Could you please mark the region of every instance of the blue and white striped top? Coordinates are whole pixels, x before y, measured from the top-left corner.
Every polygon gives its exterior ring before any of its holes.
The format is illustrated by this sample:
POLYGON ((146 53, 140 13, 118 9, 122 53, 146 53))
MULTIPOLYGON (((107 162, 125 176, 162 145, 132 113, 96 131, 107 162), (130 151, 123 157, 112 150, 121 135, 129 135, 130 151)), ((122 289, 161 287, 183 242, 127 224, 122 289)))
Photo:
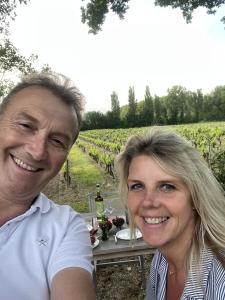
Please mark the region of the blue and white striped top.
MULTIPOLYGON (((212 251, 208 249, 204 255, 203 262, 203 273, 202 283, 200 284, 197 278, 197 266, 193 271, 192 277, 187 280, 185 286, 183 293, 180 300, 225 300, 225 270, 221 263, 215 256, 212 251)), ((146 293, 146 300, 166 300, 166 279, 168 264, 166 260, 161 253, 157 251, 154 256, 151 266, 150 276, 148 281, 146 293)))

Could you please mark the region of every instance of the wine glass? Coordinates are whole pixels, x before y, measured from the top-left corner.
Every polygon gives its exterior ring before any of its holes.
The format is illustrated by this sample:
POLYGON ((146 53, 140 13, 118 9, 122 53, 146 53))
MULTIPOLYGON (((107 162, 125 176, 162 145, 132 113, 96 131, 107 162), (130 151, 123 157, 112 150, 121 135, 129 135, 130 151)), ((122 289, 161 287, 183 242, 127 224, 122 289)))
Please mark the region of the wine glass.
POLYGON ((112 202, 113 201, 109 200, 108 199, 106 207, 104 212, 106 216, 111 216, 114 210, 113 205, 112 207, 112 202))

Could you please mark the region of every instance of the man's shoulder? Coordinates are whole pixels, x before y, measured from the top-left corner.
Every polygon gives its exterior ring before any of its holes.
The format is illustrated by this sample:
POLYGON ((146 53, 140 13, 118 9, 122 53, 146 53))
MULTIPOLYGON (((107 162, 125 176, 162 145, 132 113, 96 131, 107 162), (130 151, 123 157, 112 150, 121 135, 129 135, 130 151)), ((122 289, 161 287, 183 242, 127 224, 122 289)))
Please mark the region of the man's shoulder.
POLYGON ((58 204, 53 201, 50 199, 45 195, 41 193, 38 197, 36 201, 33 205, 33 210, 37 212, 37 213, 32 216, 31 215, 31 219, 35 219, 42 224, 42 228, 46 222, 47 225, 48 223, 48 228, 52 224, 53 226, 57 226, 63 230, 64 227, 64 229, 69 225, 76 225, 83 224, 84 222, 82 216, 68 205, 64 205, 58 204))
POLYGON ((77 216, 75 215, 80 215, 79 213, 75 211, 72 207, 66 204, 59 204, 52 200, 48 198, 45 194, 41 193, 38 198, 36 205, 37 206, 40 208, 40 212, 42 213, 55 214, 77 216))

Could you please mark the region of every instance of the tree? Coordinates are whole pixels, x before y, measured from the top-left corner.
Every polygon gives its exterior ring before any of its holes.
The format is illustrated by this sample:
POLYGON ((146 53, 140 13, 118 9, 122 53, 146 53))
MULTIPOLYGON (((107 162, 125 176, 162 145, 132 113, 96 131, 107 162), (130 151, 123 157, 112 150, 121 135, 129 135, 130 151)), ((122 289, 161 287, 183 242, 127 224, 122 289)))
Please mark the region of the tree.
MULTIPOLYGON (((192 19, 192 15, 195 9, 199 7, 204 7, 207 9, 207 13, 209 14, 213 14, 216 12, 216 8, 218 8, 223 4, 225 3, 225 0, 192 0, 188 1, 178 0, 156 0, 154 4, 163 7, 171 6, 173 8, 180 8, 185 19, 187 23, 190 23, 192 19)), ((222 20, 224 23, 224 18, 222 20)))
POLYGON ((4 76, 6 72, 10 72, 15 71, 15 69, 25 74, 29 72, 34 71, 34 69, 32 66, 33 63, 37 58, 38 57, 32 54, 30 57, 27 58, 21 55, 16 47, 11 43, 9 39, 4 39, 0 44, 0 71, 4 76))
POLYGON ((198 122, 202 120, 203 114, 203 103, 204 97, 202 92, 201 89, 198 89, 197 92, 190 92, 190 99, 188 109, 190 111, 191 117, 191 122, 198 122))
POLYGON ((112 122, 110 123, 114 124, 113 128, 117 127, 116 128, 120 126, 120 104, 118 98, 118 96, 114 90, 113 93, 111 95, 111 106, 112 118, 112 122))
POLYGON ((185 123, 187 118, 188 113, 187 108, 187 101, 188 93, 186 89, 184 87, 180 86, 174 86, 170 89, 168 89, 168 94, 166 97, 166 104, 168 120, 169 124, 176 124, 185 123))
POLYGON ((0 33, 3 33, 8 34, 9 20, 14 20, 16 16, 16 12, 15 11, 19 2, 21 4, 26 4, 31 0, 1 0, 0 3, 0 33))
POLYGON ((167 113, 165 105, 165 99, 162 97, 155 96, 154 99, 153 103, 154 105, 154 124, 159 125, 167 124, 167 113))
POLYGON ((207 120, 221 121, 225 119, 225 86, 217 86, 210 94, 206 95, 204 103, 204 109, 205 115, 207 120))
POLYGON ((145 126, 150 125, 153 123, 154 115, 153 100, 150 91, 149 86, 146 86, 145 95, 143 110, 143 118, 144 124, 145 126))
POLYGON ((101 129, 106 127, 105 124, 105 117, 103 113, 94 111, 90 111, 92 112, 87 112, 84 117, 84 121, 82 127, 83 131, 84 130, 101 129))
POLYGON ((87 23, 90 29, 89 32, 94 34, 99 33, 97 32, 101 30, 101 26, 104 24, 106 14, 111 10, 118 15, 120 19, 123 19, 126 12, 128 8, 129 8, 127 4, 130 0, 92 0, 87 3, 86 8, 82 6, 81 8, 82 20, 83 23, 87 23))
MULTIPOLYGON (((97 34, 101 29, 101 28, 104 23, 107 14, 110 10, 118 15, 120 19, 123 19, 125 14, 129 8, 128 3, 131 0, 89 0, 85 7, 81 6, 82 18, 82 22, 87 24, 90 28, 89 33, 97 34)), ((214 14, 219 7, 224 4, 225 4, 225 0, 191 0, 187 1, 181 0, 155 0, 155 5, 163 7, 171 6, 173 8, 180 8, 185 19, 187 23, 190 23, 192 19, 192 15, 195 9, 199 7, 205 7, 208 14, 214 14)), ((225 16, 220 20, 225 24, 225 16)))
MULTIPOLYGON (((12 79, 18 77, 22 74, 25 74, 36 71, 33 66, 34 61, 39 57, 33 54, 28 57, 28 58, 20 54, 18 49, 13 45, 9 38, 9 21, 15 19, 16 15, 15 11, 18 4, 26 4, 31 0, 0 0, 0 35, 1 39, 0 44, 0 97, 3 97, 13 85, 12 79)), ((48 65, 44 65, 41 70, 51 70, 48 65)))
MULTIPOLYGON (((12 73, 14 77, 18 77, 22 74, 26 74, 30 72, 34 72, 33 64, 34 62, 38 57, 32 54, 31 56, 27 58, 21 55, 18 50, 10 41, 10 40, 5 38, 0 43, 0 97, 4 97, 11 88, 13 84, 12 79, 12 73)), ((47 66, 43 67, 47 68, 47 66)))
POLYGON ((127 127, 135 127, 137 120, 137 102, 135 98, 135 94, 134 87, 129 87, 128 96, 128 110, 126 118, 126 123, 127 127))

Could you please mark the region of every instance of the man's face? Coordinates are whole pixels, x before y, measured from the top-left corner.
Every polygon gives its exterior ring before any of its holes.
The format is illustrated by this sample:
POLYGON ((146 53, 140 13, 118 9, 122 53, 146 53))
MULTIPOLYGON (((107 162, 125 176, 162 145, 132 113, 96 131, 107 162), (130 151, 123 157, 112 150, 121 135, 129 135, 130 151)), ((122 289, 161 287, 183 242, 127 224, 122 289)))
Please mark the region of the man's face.
POLYGON ((22 90, 15 95, 0 117, 0 168, 1 172, 0 181, 0 197, 8 199, 15 197, 15 201, 32 201, 34 198, 43 188, 58 172, 63 164, 72 145, 75 134, 75 130, 77 127, 76 115, 75 111, 64 103, 56 96, 46 89, 39 87, 30 87, 22 90))

